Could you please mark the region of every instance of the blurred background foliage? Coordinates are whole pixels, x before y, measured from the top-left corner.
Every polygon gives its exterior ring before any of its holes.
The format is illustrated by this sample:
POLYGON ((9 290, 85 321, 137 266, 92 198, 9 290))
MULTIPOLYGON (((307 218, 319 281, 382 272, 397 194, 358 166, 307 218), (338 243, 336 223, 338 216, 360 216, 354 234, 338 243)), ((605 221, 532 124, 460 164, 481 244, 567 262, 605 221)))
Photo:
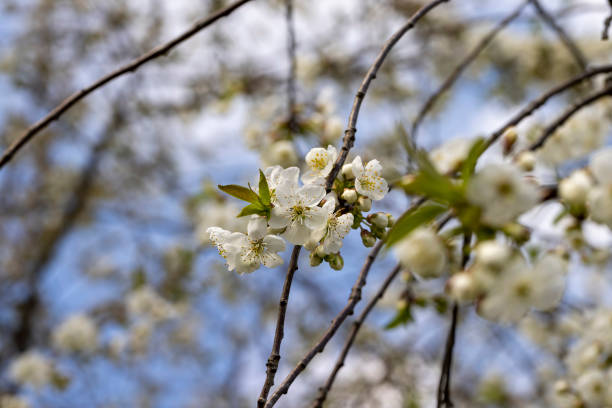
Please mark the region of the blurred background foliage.
MULTIPOLYGON (((294 165, 313 146, 339 143, 355 91, 382 44, 425 1, 391 0, 294 1, 297 44, 297 103, 292 116, 287 108, 286 86, 289 69, 284 1, 262 0, 250 3, 168 54, 89 96, 32 142, 0 175, 0 393, 21 396, 33 407, 252 407, 264 378, 265 360, 270 347, 284 268, 242 276, 227 272, 202 235, 207 225, 241 225, 230 216, 237 203, 215 193, 214 184, 254 180, 257 167, 273 164, 294 165), (76 314, 86 314, 96 323, 96 348, 87 352, 64 352, 54 345, 53 332, 63 321, 76 314), (34 349, 53 362, 53 385, 36 388, 15 383, 7 370, 15 358, 34 349)), ((222 0, 187 1, 137 0, 4 0, 0 5, 0 146, 5 146, 69 94, 184 30, 194 21, 230 3, 222 0)), ((423 102, 492 26, 506 16, 518 1, 453 1, 431 14, 394 49, 369 93, 357 138, 357 152, 381 160, 391 181, 403 174, 407 157, 394 131, 396 123, 410 124, 423 102)), ((583 70, 581 65, 531 6, 527 8, 471 65, 454 88, 439 101, 421 129, 418 141, 427 148, 457 136, 467 137, 490 132, 528 99, 583 70)), ((434 307, 416 308, 414 324, 388 332, 382 329, 392 316, 404 284, 398 281, 362 332, 327 406, 431 407, 446 324, 434 307)), ((457 406, 547 406, 539 384, 542 353, 513 331, 473 317, 470 329, 462 329, 454 385, 457 406), (520 377, 519 386, 510 386, 506 377, 520 377), (506 367, 503 377, 491 372, 506 367)), ((342 272, 300 265, 288 314, 288 333, 282 350, 281 376, 324 329, 344 302, 365 253, 356 239, 343 250, 348 263, 342 272)), ((593 64, 610 61, 610 44, 598 38, 607 10, 603 1, 541 1, 593 64)), ((337 339, 278 405, 290 407, 308 404, 331 366, 341 342, 337 339)), ((405 197, 394 193, 379 209, 399 214, 406 205, 405 197)), ((586 90, 579 88, 565 96, 567 104, 586 90)), ((392 263, 386 259, 375 271, 392 263)))

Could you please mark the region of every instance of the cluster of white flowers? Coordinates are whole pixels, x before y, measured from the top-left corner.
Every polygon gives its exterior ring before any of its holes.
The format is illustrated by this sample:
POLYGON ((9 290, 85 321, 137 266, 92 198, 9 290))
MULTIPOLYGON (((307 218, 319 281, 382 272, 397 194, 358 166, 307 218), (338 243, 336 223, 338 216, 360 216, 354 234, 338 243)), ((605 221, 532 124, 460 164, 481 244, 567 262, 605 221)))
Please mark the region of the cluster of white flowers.
POLYGON ((612 380, 612 371, 609 362, 612 357, 612 310, 600 308, 585 314, 579 321, 579 326, 574 333, 578 338, 570 347, 565 359, 565 364, 567 368, 567 377, 558 379, 554 384, 551 391, 551 398, 557 406, 562 408, 579 407, 595 408, 612 406, 612 388, 609 386, 612 380))
POLYGON ((52 336, 54 346, 58 349, 65 352, 74 352, 88 354, 96 350, 98 345, 98 333, 96 324, 89 316, 82 314, 75 314, 68 318, 55 329, 52 336))
POLYGON ((388 191, 387 182, 381 177, 382 167, 376 159, 364 164, 358 155, 352 163, 344 165, 332 191, 327 193, 324 186, 337 158, 337 151, 332 145, 326 148, 313 148, 307 154, 305 160, 308 168, 301 178, 303 184, 299 183, 300 170, 296 167, 283 168, 279 166, 268 167, 263 173, 270 196, 270 207, 269 216, 254 214, 249 220, 246 233, 229 231, 216 226, 207 228, 209 239, 216 245, 221 256, 225 258, 228 268, 241 274, 254 272, 261 264, 271 269, 283 263, 278 253, 285 250, 285 240, 295 245, 302 245, 311 252, 311 263, 314 267, 325 260, 336 269, 342 268, 343 261, 339 253, 344 239, 352 228, 359 228, 362 221, 370 224, 371 231, 361 230, 365 246, 373 245, 372 240, 382 237, 390 224, 387 214, 373 215, 364 220, 362 213, 371 210, 372 200, 381 200, 388 191))
POLYGON ((549 310, 555 307, 560 301, 564 292, 568 265, 563 256, 556 253, 547 253, 537 259, 531 267, 519 252, 507 245, 495 240, 488 240, 480 243, 475 249, 475 259, 467 270, 453 275, 448 282, 449 293, 457 300, 463 302, 478 301, 478 312, 487 319, 503 323, 511 323, 519 321, 530 309, 549 310))
POLYGON ((10 377, 16 382, 21 385, 29 385, 37 388, 41 388, 49 384, 52 380, 54 370, 51 361, 42 354, 36 351, 28 351, 20 356, 12 362, 9 368, 10 377))

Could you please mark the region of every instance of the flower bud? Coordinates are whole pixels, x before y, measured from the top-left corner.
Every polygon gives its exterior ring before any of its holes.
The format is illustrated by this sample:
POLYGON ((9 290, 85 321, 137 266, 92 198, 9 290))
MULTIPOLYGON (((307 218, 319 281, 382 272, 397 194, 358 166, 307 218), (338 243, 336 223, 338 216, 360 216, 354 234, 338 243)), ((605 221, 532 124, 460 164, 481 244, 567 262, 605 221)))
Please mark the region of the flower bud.
POLYGON ((520 153, 517 157, 515 161, 516 165, 522 170, 527 172, 533 170, 535 166, 536 162, 536 157, 534 153, 530 151, 525 151, 520 153))
POLYGON ((310 265, 311 267, 315 267, 321 264, 323 260, 323 258, 322 258, 315 253, 317 252, 311 252, 310 255, 310 265))
POLYGON ((357 204, 360 210, 364 212, 367 212, 371 210, 372 204, 372 200, 369 198, 365 197, 361 196, 363 197, 359 197, 357 204))
POLYGON ((376 242, 376 238, 373 234, 366 230, 362 229, 361 232, 361 238, 363 243, 365 247, 370 247, 374 246, 376 242))
POLYGON ((518 135, 515 127, 509 127, 505 132, 502 137, 502 144, 503 152, 504 156, 508 155, 512 150, 518 138, 518 135))
POLYGON ((374 225, 379 228, 383 229, 387 227, 388 223, 388 219, 387 215, 381 212, 377 212, 379 213, 372 214, 367 217, 368 221, 369 221, 374 225))
POLYGON ((340 270, 344 267, 344 262, 342 256, 338 253, 329 257, 329 261, 328 262, 331 268, 335 270, 340 270))
POLYGON ((573 207, 584 207, 586 203, 586 198, 590 189, 592 188, 593 183, 588 173, 584 170, 577 170, 568 177, 560 181, 559 186, 559 195, 562 201, 573 207))
POLYGON ((394 226, 395 222, 396 221, 394 216, 390 214, 387 214, 387 220, 388 218, 387 225, 390 228, 394 226))
POLYGON ((356 202, 358 197, 356 191, 353 189, 349 189, 345 188, 341 196, 341 198, 345 201, 350 204, 352 204, 356 202))
POLYGON ((456 300, 460 302, 469 302, 475 299, 477 292, 477 286, 473 276, 469 273, 464 272, 460 272, 452 276, 447 283, 447 287, 448 291, 452 297, 456 300))
POLYGON ((326 254, 322 245, 320 245, 315 249, 314 253, 318 254, 316 255, 322 258, 324 258, 329 254, 326 254))
POLYGON ((350 163, 343 165, 341 171, 342 176, 347 180, 351 180, 355 178, 352 167, 352 164, 350 163))

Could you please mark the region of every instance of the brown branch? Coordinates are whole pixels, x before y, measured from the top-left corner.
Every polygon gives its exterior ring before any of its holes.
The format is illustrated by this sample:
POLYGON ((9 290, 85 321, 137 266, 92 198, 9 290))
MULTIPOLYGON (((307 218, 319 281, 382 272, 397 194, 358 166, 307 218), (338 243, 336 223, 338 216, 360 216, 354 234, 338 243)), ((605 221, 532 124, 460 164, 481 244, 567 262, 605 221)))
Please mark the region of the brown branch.
POLYGON ((296 37, 294 23, 293 0, 285 0, 286 6, 286 17, 287 39, 287 52, 289 63, 289 69, 287 81, 287 97, 289 121, 288 122, 288 128, 291 133, 296 133, 298 126, 296 115, 296 84, 297 70, 296 47, 296 37))
POLYGON ((608 40, 609 38, 609 30, 612 23, 612 0, 608 0, 609 5, 611 10, 609 15, 604 21, 603 27, 602 36, 601 35, 602 40, 608 40))
POLYGON ((354 144, 355 139, 355 135, 357 131, 356 126, 361 105, 371 83, 376 77, 377 73, 391 50, 404 34, 414 27, 419 20, 440 4, 449 2, 451 0, 435 0, 423 6, 412 15, 408 22, 393 34, 385 44, 372 64, 363 80, 355 97, 348 121, 348 126, 345 132, 342 148, 333 167, 326 180, 326 190, 330 190, 337 175, 345 161, 351 148, 354 144))
POLYGON ((220 19, 227 16, 244 4, 253 0, 240 0, 195 23, 190 29, 168 42, 153 49, 136 59, 101 78, 89 86, 71 95, 44 117, 34 124, 18 137, 4 152, 0 158, 0 169, 6 165, 20 149, 24 147, 33 137, 59 118, 74 105, 91 93, 117 78, 129 73, 135 72, 139 67, 156 58, 167 55, 171 50, 200 31, 214 23, 220 19))
POLYGON ((347 317, 353 314, 356 304, 361 300, 362 290, 366 283, 366 278, 373 263, 385 242, 379 241, 372 249, 369 254, 351 291, 348 301, 346 305, 333 320, 330 326, 315 345, 311 348, 301 360, 287 376, 282 383, 276 390, 265 405, 265 408, 269 408, 273 407, 280 397, 287 393, 293 382, 307 366, 317 353, 321 353, 327 344, 347 317))
POLYGON ((538 109, 544 105, 551 98, 592 77, 600 74, 612 72, 612 65, 602 65, 604 66, 594 67, 583 73, 553 88, 530 103, 524 108, 498 129, 491 134, 487 140, 487 147, 488 147, 501 137, 507 129, 513 126, 516 126, 526 118, 530 116, 538 109))
POLYGON ((553 16, 548 11, 544 9, 539 0, 531 0, 531 2, 538 14, 542 19, 558 36, 583 71, 586 71, 588 67, 588 62, 586 57, 577 45, 557 22, 553 16))
POLYGON ((397 265, 386 278, 376 294, 372 298, 358 317, 354 322, 350 333, 344 344, 343 348, 339 356, 331 373, 323 387, 319 388, 319 393, 311 408, 321 408, 332 386, 339 371, 343 367, 347 355, 355 340, 357 335, 365 320, 378 301, 382 299, 387 289, 393 280, 394 280, 401 270, 401 265, 397 265))
POLYGON ((270 390, 274 384, 274 380, 281 356, 280 355, 280 349, 284 334, 284 324, 289 295, 294 274, 298 267, 298 260, 301 246, 295 245, 293 249, 288 268, 279 303, 279 308, 272 350, 266 364, 266 379, 261 391, 257 404, 258 408, 262 408, 266 404, 268 395, 270 390))
MULTIPOLYGON (((448 91, 454 84, 467 67, 485 50, 498 34, 509 24, 514 20, 519 17, 524 8, 532 0, 525 0, 513 11, 502 20, 490 31, 483 37, 480 41, 465 57, 455 68, 442 84, 438 88, 426 101, 422 106, 412 124, 410 135, 411 141, 414 144, 416 143, 416 136, 419 127, 425 117, 433 107, 442 94, 448 91)), ((405 140, 406 144, 410 141, 405 140)))
MULTIPOLYGON (((451 323, 446 343, 438 389, 437 398, 437 408, 454 406, 451 399, 451 374, 453 353, 455 344, 459 306, 457 302, 454 301, 451 314, 451 323)), ((466 233, 464 236, 462 248, 462 267, 465 267, 469 259, 470 252, 469 251, 471 239, 471 234, 466 233)))
POLYGON ((560 127, 575 114, 587 106, 603 98, 612 96, 612 86, 609 86, 600 91, 592 94, 569 108, 550 125, 546 128, 540 138, 529 147, 529 150, 533 151, 543 146, 547 139, 552 136, 559 127, 560 127))

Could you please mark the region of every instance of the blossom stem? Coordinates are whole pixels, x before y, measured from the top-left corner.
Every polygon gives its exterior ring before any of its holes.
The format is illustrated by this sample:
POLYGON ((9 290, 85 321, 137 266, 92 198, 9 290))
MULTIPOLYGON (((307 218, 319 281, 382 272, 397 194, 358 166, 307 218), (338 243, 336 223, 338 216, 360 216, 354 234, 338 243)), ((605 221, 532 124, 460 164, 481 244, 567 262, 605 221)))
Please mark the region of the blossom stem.
POLYGON ((272 350, 266 364, 266 379, 262 388, 257 404, 258 408, 264 407, 270 390, 274 384, 274 380, 281 356, 280 355, 280 349, 284 334, 284 326, 285 318, 291 286, 293 280, 294 274, 298 267, 298 260, 301 246, 297 245, 293 248, 290 260, 285 281, 283 287, 279 303, 279 308, 272 350))

